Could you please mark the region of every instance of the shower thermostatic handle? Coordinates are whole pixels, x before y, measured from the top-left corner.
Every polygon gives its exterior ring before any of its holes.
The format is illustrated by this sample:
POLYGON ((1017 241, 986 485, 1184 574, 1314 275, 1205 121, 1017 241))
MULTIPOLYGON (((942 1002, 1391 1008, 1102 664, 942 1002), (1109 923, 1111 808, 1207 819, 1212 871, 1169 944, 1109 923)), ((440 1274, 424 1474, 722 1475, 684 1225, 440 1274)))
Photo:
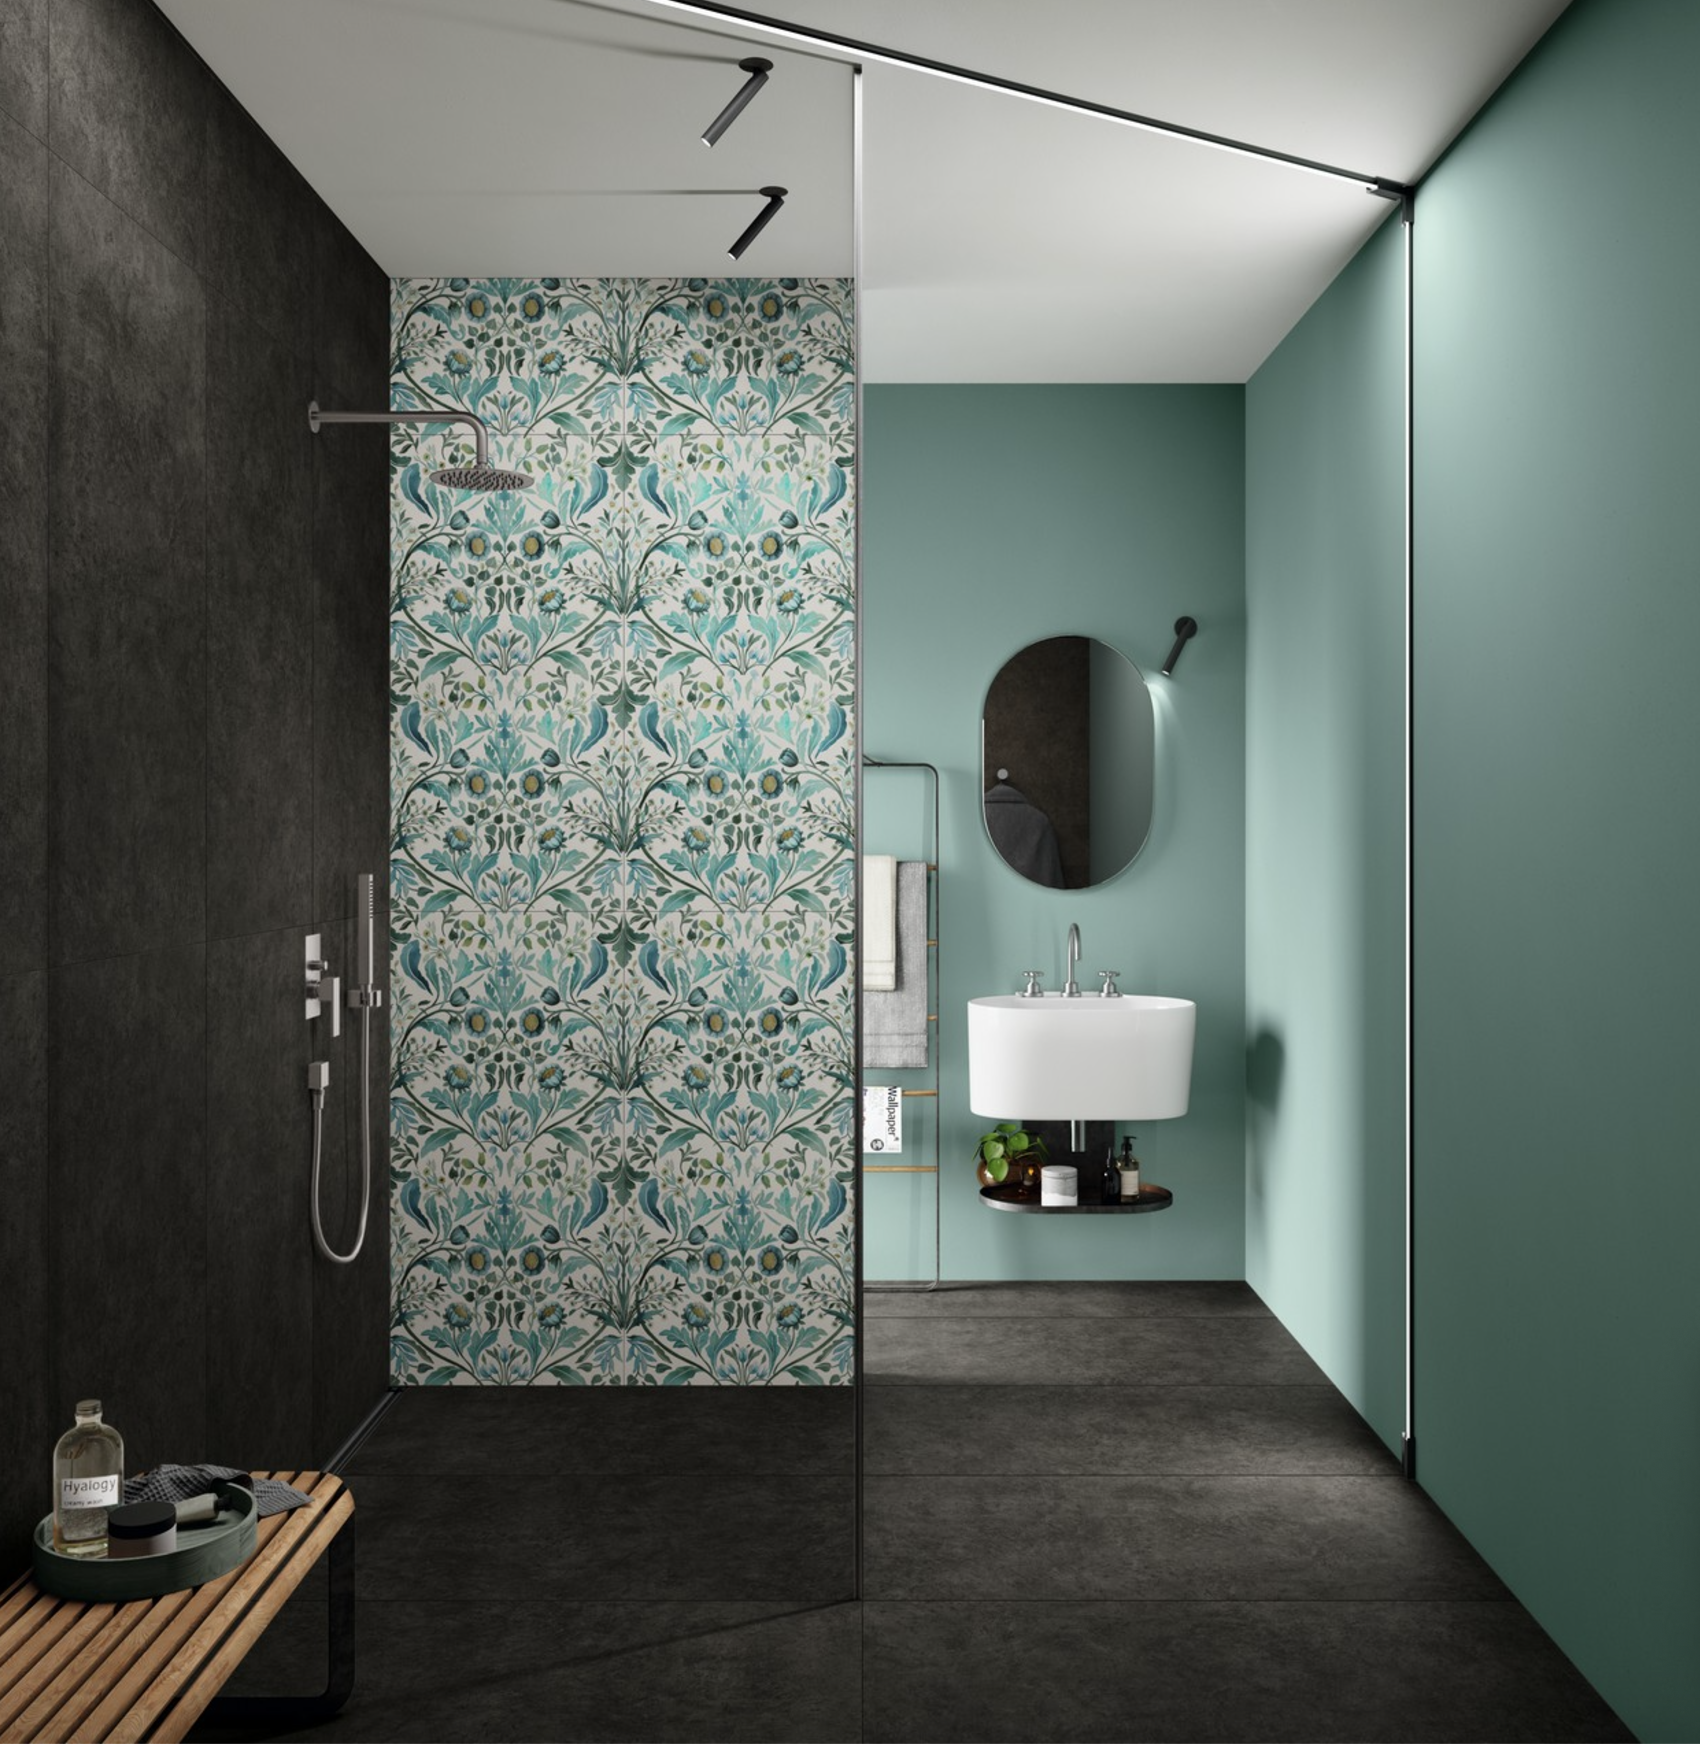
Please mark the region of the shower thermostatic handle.
POLYGON ((329 965, 319 964, 317 975, 310 965, 307 986, 307 997, 310 1002, 320 1005, 324 1014, 330 1017, 332 1039, 341 1037, 342 984, 340 977, 323 972, 329 965))
POLYGON ((324 957, 321 934, 309 934, 306 939, 305 954, 305 1016, 310 1021, 321 1016, 328 1003, 332 1038, 339 1037, 341 1030, 342 987, 340 977, 331 974, 329 960, 324 957))

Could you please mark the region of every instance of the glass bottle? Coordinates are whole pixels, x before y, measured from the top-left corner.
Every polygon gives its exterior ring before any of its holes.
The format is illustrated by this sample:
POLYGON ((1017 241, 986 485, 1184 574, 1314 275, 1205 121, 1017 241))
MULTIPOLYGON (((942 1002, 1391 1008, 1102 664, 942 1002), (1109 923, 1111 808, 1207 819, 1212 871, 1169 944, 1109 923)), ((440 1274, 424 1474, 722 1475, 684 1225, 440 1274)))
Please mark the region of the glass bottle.
POLYGON ((61 1437, 54 1451, 53 1472, 54 1550, 60 1554, 79 1557, 105 1556, 107 1547, 107 1511, 123 1501, 124 1453, 121 1434, 103 1422, 99 1400, 84 1400, 75 1405, 76 1424, 61 1437))
POLYGON ((1124 1137, 1119 1165, 1120 1195, 1123 1202, 1138 1203, 1140 1196, 1140 1165, 1132 1150, 1133 1137, 1124 1137))

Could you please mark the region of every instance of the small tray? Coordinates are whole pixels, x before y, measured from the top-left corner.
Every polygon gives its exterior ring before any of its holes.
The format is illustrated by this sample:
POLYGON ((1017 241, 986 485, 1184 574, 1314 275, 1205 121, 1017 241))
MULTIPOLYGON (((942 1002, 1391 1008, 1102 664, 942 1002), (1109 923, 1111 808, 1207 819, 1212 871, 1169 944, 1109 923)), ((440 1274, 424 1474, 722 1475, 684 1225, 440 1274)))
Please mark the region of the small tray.
POLYGON ((211 1580, 243 1564, 255 1549, 257 1525, 256 1499, 252 1491, 230 1482, 214 1486, 219 1510, 212 1521, 178 1526, 176 1550, 166 1553, 119 1559, 65 1556, 53 1549, 53 1520, 50 1514, 37 1525, 32 1546, 34 1580, 42 1591, 59 1597, 92 1602, 116 1602, 157 1597, 211 1580))

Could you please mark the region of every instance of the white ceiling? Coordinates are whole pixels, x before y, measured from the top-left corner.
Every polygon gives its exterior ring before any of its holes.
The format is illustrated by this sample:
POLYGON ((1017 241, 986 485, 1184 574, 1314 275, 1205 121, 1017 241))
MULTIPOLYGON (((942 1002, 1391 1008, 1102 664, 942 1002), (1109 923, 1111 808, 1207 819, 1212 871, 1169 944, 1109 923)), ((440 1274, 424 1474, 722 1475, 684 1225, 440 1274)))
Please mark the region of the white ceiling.
MULTIPOLYGON (((787 186, 788 204, 744 257, 743 271, 804 276, 853 270, 851 56, 787 45, 759 28, 710 23, 640 0, 163 0, 161 7, 387 271, 395 275, 705 275, 728 270, 724 248, 760 207, 759 185, 787 186), (776 61, 774 77, 711 153, 696 136, 743 80, 736 60, 754 52, 776 61)), ((1358 187, 873 63, 864 72, 863 373, 872 381, 1244 381, 1391 209, 1358 187)), ((1399 181, 1416 181, 1563 9, 1566 0, 755 0, 766 15, 1399 181)))

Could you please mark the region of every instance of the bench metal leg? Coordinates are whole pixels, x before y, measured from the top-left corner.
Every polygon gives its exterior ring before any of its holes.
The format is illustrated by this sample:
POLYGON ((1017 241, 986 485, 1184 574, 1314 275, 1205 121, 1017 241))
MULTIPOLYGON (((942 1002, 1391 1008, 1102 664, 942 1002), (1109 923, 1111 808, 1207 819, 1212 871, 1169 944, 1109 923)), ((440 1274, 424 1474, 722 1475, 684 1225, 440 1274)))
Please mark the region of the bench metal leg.
POLYGON ((355 1517, 351 1515, 331 1542, 326 1554, 329 1589, 328 1612, 328 1684, 322 1694, 309 1696, 215 1696, 204 1712, 205 1720, 225 1724, 283 1726, 308 1724, 333 1717, 343 1706, 354 1688, 356 1640, 355 1589, 355 1517))

